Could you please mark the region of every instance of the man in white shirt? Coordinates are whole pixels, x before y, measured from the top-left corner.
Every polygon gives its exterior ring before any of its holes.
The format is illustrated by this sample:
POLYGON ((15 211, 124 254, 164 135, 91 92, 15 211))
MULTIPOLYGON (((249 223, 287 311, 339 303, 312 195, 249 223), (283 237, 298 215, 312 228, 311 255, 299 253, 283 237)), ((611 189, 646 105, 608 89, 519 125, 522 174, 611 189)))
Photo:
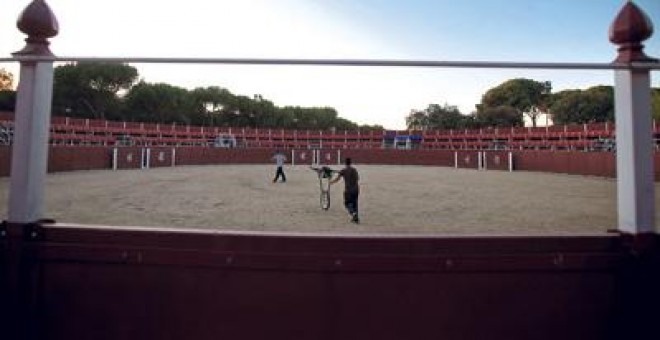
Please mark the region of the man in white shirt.
POLYGON ((281 176, 282 182, 286 182, 286 177, 283 171, 283 167, 284 163, 287 159, 285 155, 280 151, 276 151, 275 155, 271 158, 277 163, 277 168, 275 177, 273 180, 274 184, 281 176))

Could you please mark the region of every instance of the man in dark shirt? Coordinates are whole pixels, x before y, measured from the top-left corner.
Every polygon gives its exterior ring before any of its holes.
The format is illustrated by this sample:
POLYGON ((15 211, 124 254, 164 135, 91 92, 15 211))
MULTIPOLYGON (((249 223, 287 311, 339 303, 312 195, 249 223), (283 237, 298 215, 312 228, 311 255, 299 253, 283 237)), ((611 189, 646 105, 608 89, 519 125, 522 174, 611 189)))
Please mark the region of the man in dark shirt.
POLYGON ((358 172, 355 168, 351 166, 352 162, 351 158, 345 158, 345 168, 339 171, 338 176, 329 183, 333 184, 337 182, 343 177, 345 185, 344 198, 344 204, 346 208, 351 216, 351 221, 355 223, 359 223, 358 207, 359 185, 359 177, 358 172))

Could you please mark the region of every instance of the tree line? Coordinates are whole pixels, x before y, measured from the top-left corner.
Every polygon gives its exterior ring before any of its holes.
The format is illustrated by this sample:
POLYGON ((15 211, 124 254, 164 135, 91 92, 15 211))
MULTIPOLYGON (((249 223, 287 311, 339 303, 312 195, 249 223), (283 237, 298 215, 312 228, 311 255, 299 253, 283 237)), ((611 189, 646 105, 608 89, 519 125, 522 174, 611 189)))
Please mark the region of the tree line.
MULTIPOLYGON (((57 66, 54 71, 53 98, 53 114, 59 116, 168 124, 173 123, 205 126, 279 128, 294 129, 383 130, 381 125, 360 125, 340 117, 333 107, 278 106, 258 94, 251 96, 237 95, 220 86, 200 87, 191 90, 164 83, 150 83, 140 80, 137 69, 127 64, 119 63, 80 62, 57 66)), ((455 106, 448 104, 430 104, 424 109, 413 109, 405 118, 408 129, 417 130, 523 126, 526 115, 535 127, 540 114, 549 114, 555 124, 576 124, 600 122, 612 122, 614 118, 614 92, 612 87, 600 85, 583 90, 573 89, 553 93, 551 82, 520 78, 508 80, 486 91, 474 112, 465 115, 455 106)), ((0 67, 0 110, 14 111, 16 93, 13 89, 13 75, 0 67)), ((652 116, 660 121, 660 88, 652 88, 652 116)))
MULTIPOLYGON (((278 106, 258 93, 252 97, 234 94, 227 89, 218 86, 200 87, 191 90, 166 83, 149 83, 139 79, 139 75, 136 68, 124 63, 79 62, 58 66, 54 70, 52 111, 54 116, 144 122, 167 124, 171 123, 215 127, 249 127, 299 129, 382 130, 382 125, 360 125, 339 116, 333 107, 325 107, 278 106)), ((11 74, 1 69, 0 110, 14 111, 15 93, 12 89, 11 74)))
MULTIPOLYGON (((552 93, 552 87, 550 81, 537 81, 530 79, 519 78, 508 80, 490 89, 483 95, 480 103, 476 105, 476 111, 469 114, 462 114, 456 106, 445 104, 431 104, 425 109, 414 109, 406 116, 406 122, 409 129, 419 130, 436 129, 471 129, 487 127, 518 127, 524 125, 524 117, 527 116, 535 127, 540 114, 549 114, 555 124, 578 124, 614 121, 614 91, 612 86, 599 85, 584 90, 573 89, 552 93)), ((651 113, 654 119, 660 120, 660 88, 653 88, 651 113)))

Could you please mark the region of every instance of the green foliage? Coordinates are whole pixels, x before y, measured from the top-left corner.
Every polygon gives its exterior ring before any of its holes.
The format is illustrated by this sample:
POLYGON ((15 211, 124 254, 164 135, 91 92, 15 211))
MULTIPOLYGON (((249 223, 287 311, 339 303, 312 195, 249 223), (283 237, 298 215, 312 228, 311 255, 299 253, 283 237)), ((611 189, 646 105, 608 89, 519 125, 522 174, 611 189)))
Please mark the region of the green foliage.
MULTIPOLYGON (((60 66, 55 69, 53 100, 53 110, 55 114, 76 117, 118 120, 216 126, 275 128, 325 129, 358 129, 357 124, 339 117, 335 108, 323 107, 304 108, 300 107, 278 107, 272 102, 258 94, 251 97, 233 94, 225 88, 214 86, 189 90, 164 83, 152 84, 143 81, 135 84, 138 74, 136 69, 125 64, 105 63, 79 63, 60 66)), ((382 128, 365 126, 365 129, 382 128)))
POLYGON ((468 118, 459 111, 457 107, 446 104, 442 105, 435 104, 430 104, 424 111, 416 110, 412 110, 406 118, 406 122, 408 129, 415 130, 442 129, 456 129, 468 127, 470 124, 468 118))
POLYGON ((550 110, 555 124, 578 124, 610 121, 614 121, 614 96, 612 86, 596 86, 585 90, 568 90, 557 93, 553 95, 550 110))
POLYGON ((187 124, 191 124, 190 112, 199 112, 199 109, 195 107, 195 103, 189 95, 186 89, 162 83, 152 84, 141 82, 131 88, 124 98, 124 119, 143 122, 153 122, 167 124, 172 123, 187 124))
POLYGON ((482 107, 475 113, 474 119, 477 126, 482 127, 509 127, 514 126, 516 127, 524 125, 523 116, 519 110, 511 106, 501 105, 503 106, 491 107, 482 107))
POLYGON ((0 111, 14 111, 15 109, 16 97, 16 92, 11 90, 0 90, 0 111))
POLYGON ((53 110, 56 114, 77 117, 107 119, 120 119, 121 105, 118 95, 119 91, 129 89, 137 78, 138 74, 134 67, 119 63, 79 63, 77 64, 69 64, 57 67, 54 72, 53 97, 53 110))
MULTIPOLYGON (((529 116, 532 121, 533 126, 536 126, 536 120, 540 114, 545 113, 552 87, 550 81, 543 81, 541 82, 529 79, 521 78, 515 78, 507 81, 489 90, 483 95, 480 107, 486 111, 502 107, 510 107, 525 115, 529 116)), ((502 113, 502 108, 495 111, 502 113)))
POLYGON ((653 119, 654 119, 658 122, 660 122, 660 88, 653 88, 652 90, 651 103, 651 111, 653 119))

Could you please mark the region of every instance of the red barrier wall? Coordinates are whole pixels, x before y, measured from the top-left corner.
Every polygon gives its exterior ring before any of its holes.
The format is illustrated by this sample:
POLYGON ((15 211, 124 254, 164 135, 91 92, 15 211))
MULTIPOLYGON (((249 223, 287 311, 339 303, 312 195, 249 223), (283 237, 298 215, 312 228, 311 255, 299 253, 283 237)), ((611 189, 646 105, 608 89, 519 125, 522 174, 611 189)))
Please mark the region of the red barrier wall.
POLYGON ((338 152, 338 149, 327 149, 325 150, 319 150, 319 160, 320 164, 327 165, 337 165, 342 163, 340 159, 339 160, 340 154, 342 152, 338 152))
MULTIPOLYGON (((245 234, 197 231, 140 230, 89 228, 60 225, 38 229, 38 238, 25 241, 21 294, 0 289, 0 301, 22 298, 15 303, 23 309, 3 308, 0 312, 21 310, 6 317, 23 317, 35 339, 373 339, 548 339, 657 339, 658 331, 652 325, 652 308, 657 308, 658 261, 641 268, 617 235, 566 237, 459 237, 333 236, 245 234)), ((3 333, 10 327, 6 318, 0 319, 3 333)), ((4 252, 0 252, 0 274, 2 269, 4 252)))
MULTIPOLYGON (((304 149, 300 149, 302 150, 295 150, 294 155, 295 159, 294 160, 295 165, 311 165, 313 161, 313 154, 314 150, 304 149)), ((289 157, 291 156, 286 156, 289 157)))
MULTIPOLYGON (((616 163, 615 154, 606 152, 580 152, 558 151, 514 151, 514 170, 560 173, 584 175, 607 177, 616 177, 616 163)), ((656 153, 655 158, 657 163, 660 158, 660 154, 656 153)), ((656 165, 656 178, 658 178, 658 168, 656 165)))
MULTIPOLYGON (((616 177, 616 154, 605 152, 537 151, 513 151, 514 163, 514 170, 560 173, 608 177, 616 177)), ((454 167, 454 151, 442 150, 339 149, 341 158, 351 157, 356 164, 417 165, 454 167)), ((225 164, 270 164, 274 149, 232 149, 193 147, 178 147, 176 151, 176 165, 225 164)), ((51 146, 49 157, 49 172, 96 169, 110 169, 112 165, 112 147, 58 146, 51 146)), ((142 149, 138 147, 119 147, 118 152, 118 169, 131 169, 140 168, 142 149)), ((486 156, 486 169, 508 170, 508 151, 487 151, 486 156)), ((153 147, 151 152, 150 167, 171 166, 172 148, 166 147, 153 147)), ((478 164, 477 151, 458 151, 458 167, 476 169, 478 164)), ((10 146, 0 146, 0 176, 8 176, 10 172, 10 146)), ((312 164, 312 150, 303 149, 295 151, 295 164, 312 164)), ((320 150, 323 163, 333 165, 337 164, 337 149, 320 150)), ((660 182, 660 152, 655 152, 655 180, 660 182)), ((290 162, 291 155, 289 150, 286 155, 290 162)))
POLYGON ((109 169, 112 165, 112 157, 111 150, 105 147, 85 146, 68 147, 66 146, 51 146, 49 150, 48 172, 54 172, 99 169, 109 169))
POLYGON ((172 166, 172 158, 173 148, 169 147, 154 147, 150 149, 150 154, 149 167, 165 167, 172 166))
POLYGON ((475 151, 457 151, 457 164, 458 168, 478 169, 478 162, 479 152, 475 151))
POLYGON ((0 177, 9 176, 10 174, 10 169, 11 151, 11 147, 7 146, 0 146, 0 177))
POLYGON ((142 148, 138 147, 123 147, 121 148, 117 148, 117 169, 138 169, 142 167, 142 148))
MULTIPOLYGON (((274 154, 275 150, 271 149, 234 149, 212 148, 188 147, 181 147, 176 149, 176 165, 192 165, 215 164, 265 164, 274 162, 271 159, 274 154)), ((286 158, 291 158, 288 153, 286 158)))
POLYGON ((446 150, 400 150, 378 149, 341 149, 341 158, 351 157, 355 164, 372 164, 395 165, 418 165, 443 166, 454 167, 454 152, 446 150))
POLYGON ((488 170, 500 170, 509 171, 509 151, 489 151, 484 153, 485 155, 485 168, 488 170))

